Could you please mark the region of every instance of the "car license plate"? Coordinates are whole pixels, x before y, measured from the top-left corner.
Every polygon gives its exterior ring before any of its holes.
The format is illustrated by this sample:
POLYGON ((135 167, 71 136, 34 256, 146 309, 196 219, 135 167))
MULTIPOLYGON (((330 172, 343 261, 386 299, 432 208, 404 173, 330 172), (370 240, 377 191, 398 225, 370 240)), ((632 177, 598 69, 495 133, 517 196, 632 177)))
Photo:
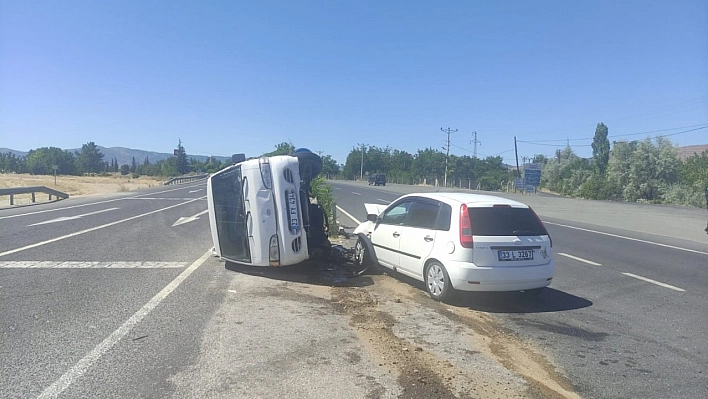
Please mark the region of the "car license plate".
POLYGON ((498 250, 498 257, 499 261, 516 261, 529 260, 533 260, 533 250, 498 250))
POLYGON ((290 229, 295 232, 299 229, 299 222, 297 206, 297 195, 293 192, 287 192, 287 200, 288 216, 290 223, 290 229))

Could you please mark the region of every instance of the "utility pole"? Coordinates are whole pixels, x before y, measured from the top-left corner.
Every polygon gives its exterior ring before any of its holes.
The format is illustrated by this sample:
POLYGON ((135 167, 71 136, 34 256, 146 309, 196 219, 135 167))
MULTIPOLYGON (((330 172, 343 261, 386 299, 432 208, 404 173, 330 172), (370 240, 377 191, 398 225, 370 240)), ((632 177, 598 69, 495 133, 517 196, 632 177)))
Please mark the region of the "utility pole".
POLYGON ((451 128, 443 129, 441 126, 441 131, 447 133, 447 137, 446 146, 443 148, 446 149, 445 168, 444 183, 444 187, 447 187, 447 179, 448 165, 448 161, 450 145, 450 134, 458 131, 457 129, 453 130, 451 128))
POLYGON ((514 136, 515 154, 517 170, 517 175, 519 178, 521 177, 519 165, 518 156, 518 150, 516 136, 514 136))
POLYGON ((360 180, 363 181, 363 171, 364 153, 364 144, 362 144, 361 158, 360 171, 360 180))
POLYGON ((474 140, 470 142, 474 146, 473 149, 473 157, 476 158, 477 158, 477 144, 480 144, 481 146, 481 142, 477 140, 477 132, 475 131, 473 132, 474 136, 474 140))

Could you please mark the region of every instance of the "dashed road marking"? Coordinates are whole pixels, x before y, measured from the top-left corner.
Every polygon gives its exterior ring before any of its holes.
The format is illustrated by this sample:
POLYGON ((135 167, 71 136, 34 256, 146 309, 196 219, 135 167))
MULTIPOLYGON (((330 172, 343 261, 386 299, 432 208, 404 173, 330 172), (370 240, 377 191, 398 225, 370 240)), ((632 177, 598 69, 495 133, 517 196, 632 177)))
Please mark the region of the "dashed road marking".
POLYGON ((647 282, 663 287, 671 289, 677 291, 681 292, 685 292, 685 290, 681 288, 677 287, 667 284, 654 280, 644 277, 630 273, 621 273, 624 275, 638 279, 647 282))
POLYGON ((564 256, 574 260, 586 263, 591 265, 598 266, 602 266, 602 264, 598 263, 582 258, 565 253, 559 252, 558 255, 564 256))
POLYGON ((80 261, 5 261, 0 263, 0 269, 17 268, 48 269, 46 268, 57 269, 146 269, 169 268, 182 268, 186 266, 187 262, 169 262, 147 261, 138 261, 128 262, 122 261, 110 262, 88 261, 84 262, 80 261))

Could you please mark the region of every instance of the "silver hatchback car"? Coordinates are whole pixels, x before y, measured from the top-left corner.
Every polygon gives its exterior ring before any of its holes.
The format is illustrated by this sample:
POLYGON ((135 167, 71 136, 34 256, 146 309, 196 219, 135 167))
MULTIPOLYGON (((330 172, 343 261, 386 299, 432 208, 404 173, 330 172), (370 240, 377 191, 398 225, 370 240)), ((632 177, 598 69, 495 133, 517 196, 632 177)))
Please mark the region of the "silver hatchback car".
POLYGON ((402 196, 389 205, 365 204, 367 211, 367 221, 359 225, 353 232, 359 236, 355 248, 355 260, 361 264, 378 264, 424 282, 429 295, 435 300, 445 300, 454 290, 469 291, 522 291, 534 295, 551 283, 555 270, 551 239, 544 225, 534 211, 523 203, 495 196, 453 192, 434 193, 415 193, 402 196))

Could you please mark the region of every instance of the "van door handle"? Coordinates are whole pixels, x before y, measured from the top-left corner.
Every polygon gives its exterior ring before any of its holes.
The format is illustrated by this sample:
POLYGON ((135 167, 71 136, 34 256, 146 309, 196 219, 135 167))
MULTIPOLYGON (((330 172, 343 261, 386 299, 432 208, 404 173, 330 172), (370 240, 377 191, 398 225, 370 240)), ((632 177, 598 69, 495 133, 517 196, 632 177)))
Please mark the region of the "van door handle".
POLYGON ((434 240, 434 238, 429 236, 430 235, 426 236, 425 235, 424 239, 426 242, 430 242, 434 240))
POLYGON ((401 235, 397 232, 394 232, 393 235, 393 237, 397 237, 396 238, 400 236, 401 235))

